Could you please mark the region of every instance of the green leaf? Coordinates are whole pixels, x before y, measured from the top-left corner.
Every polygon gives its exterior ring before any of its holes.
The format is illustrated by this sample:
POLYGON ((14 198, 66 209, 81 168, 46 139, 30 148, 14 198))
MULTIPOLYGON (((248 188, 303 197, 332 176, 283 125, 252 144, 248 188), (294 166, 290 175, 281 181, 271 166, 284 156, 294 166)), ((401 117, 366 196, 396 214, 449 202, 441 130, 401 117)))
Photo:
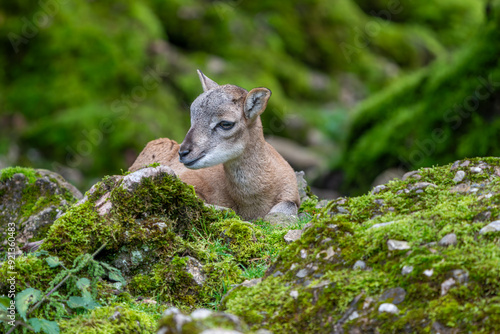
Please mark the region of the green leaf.
POLYGON ((124 283, 122 284, 125 285, 125 280, 120 272, 109 272, 108 278, 112 281, 124 283))
POLYGON ((38 290, 33 288, 27 288, 16 295, 15 300, 16 309, 23 319, 26 321, 26 314, 30 305, 30 304, 35 303, 38 301, 42 293, 38 290))
POLYGON ((77 282, 76 284, 79 289, 83 291, 88 289, 90 287, 90 283, 89 279, 85 278, 80 278, 77 282))
POLYGON ((71 296, 68 300, 68 301, 67 305, 71 308, 84 308, 88 310, 91 310, 97 307, 100 307, 100 305, 94 301, 91 297, 87 296, 85 297, 81 297, 71 296))
POLYGON ((120 270, 109 265, 109 264, 102 262, 100 262, 101 265, 107 269, 108 269, 108 278, 112 281, 118 282, 122 283, 123 286, 126 285, 126 281, 123 276, 120 270))
POLYGON ((5 296, 0 296, 0 310, 7 310, 7 309, 10 305, 10 303, 11 299, 5 296))
POLYGON ((35 331, 37 333, 41 331, 44 333, 51 334, 59 334, 60 330, 58 324, 54 321, 50 321, 43 319, 34 318, 30 318, 28 322, 32 327, 35 331))
POLYGON ((52 268, 56 267, 62 264, 58 257, 52 256, 46 259, 47 264, 52 268))

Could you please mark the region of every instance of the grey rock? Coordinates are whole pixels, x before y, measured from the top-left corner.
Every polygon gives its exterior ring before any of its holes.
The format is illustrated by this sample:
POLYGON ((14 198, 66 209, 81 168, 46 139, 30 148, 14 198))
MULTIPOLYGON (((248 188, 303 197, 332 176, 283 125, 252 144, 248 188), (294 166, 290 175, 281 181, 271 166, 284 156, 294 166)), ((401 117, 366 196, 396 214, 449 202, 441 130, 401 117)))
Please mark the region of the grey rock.
POLYGON ((300 239, 301 236, 303 232, 302 230, 289 230, 285 236, 284 235, 284 239, 286 243, 290 243, 300 239))
POLYGON ((387 290, 383 293, 379 299, 379 301, 385 301, 390 300, 393 304, 397 305, 404 301, 406 295, 406 291, 403 288, 399 287, 395 287, 397 288, 392 288, 387 290))
POLYGON ((452 270, 451 273, 452 277, 460 284, 466 284, 469 280, 469 274, 466 270, 460 269, 454 269, 456 270, 452 270))
POLYGON ((412 266, 404 266, 402 269, 402 275, 407 275, 411 273, 413 271, 414 267, 412 266))
POLYGON ((442 296, 446 295, 452 286, 456 284, 456 281, 452 278, 450 278, 446 280, 441 284, 441 296, 442 296))
POLYGON ((383 190, 387 189, 387 186, 383 185, 379 185, 375 187, 374 187, 372 191, 372 194, 377 194, 381 192, 383 190))
POLYGON ((358 262, 357 260, 353 266, 353 269, 356 270, 365 270, 366 268, 366 263, 364 261, 360 260, 358 260, 358 262))
POLYGON ((168 166, 161 165, 156 167, 148 167, 140 169, 130 174, 126 175, 123 179, 122 183, 122 187, 126 190, 130 192, 134 191, 142 181, 145 178, 158 178, 163 176, 167 174, 175 177, 175 172, 168 166))
POLYGON ((479 174, 483 172, 483 170, 481 168, 477 167, 471 167, 470 169, 471 173, 479 174))
POLYGON ((492 232, 496 232, 500 231, 500 220, 496 220, 498 221, 494 221, 491 223, 482 228, 479 232, 479 234, 483 234, 492 232))
POLYGON ((467 160, 460 164, 461 167, 465 167, 469 166, 470 162, 471 161, 467 160))
POLYGON ((344 208, 345 207, 338 206, 337 209, 340 214, 349 214, 349 213, 348 209, 344 208))
POLYGON ((194 280, 198 285, 202 286, 206 279, 206 278, 203 272, 203 265, 196 259, 192 257, 188 256, 188 260, 186 264, 186 272, 192 275, 194 280))
POLYGON ((457 183, 462 181, 464 179, 465 175, 466 175, 464 171, 457 171, 457 172, 453 180, 453 181, 457 183))
POLYGON ((442 247, 455 246, 457 243, 457 237, 455 233, 450 233, 446 235, 438 242, 438 245, 442 247))
POLYGON ((281 212, 275 212, 271 213, 268 213, 263 219, 263 220, 268 221, 271 225, 278 226, 283 226, 285 227, 290 226, 295 224, 299 221, 297 216, 293 215, 289 215, 281 212))
POLYGON ((388 249, 389 251, 400 250, 406 250, 411 248, 408 242, 404 241, 401 241, 390 239, 387 242, 388 249))
MULTIPOLYGON (((62 216, 69 206, 78 200, 83 198, 82 194, 73 186, 64 180, 59 174, 45 170, 32 169, 37 179, 31 183, 24 174, 20 173, 15 174, 10 178, 0 182, 0 232, 2 239, 0 246, 2 252, 3 246, 7 244, 7 230, 13 223, 16 231, 15 236, 16 242, 15 253, 20 254, 20 248, 27 244, 32 244, 33 239, 37 240, 43 238, 50 225, 58 218, 62 216), (49 203, 42 206, 38 200, 44 199, 49 203), (29 216, 26 216, 26 212, 30 212, 29 216)), ((33 247, 27 247, 28 251, 33 247)))
POLYGON ((302 269, 297 272, 296 277, 300 278, 304 278, 305 277, 309 274, 309 270, 305 269, 302 269))
POLYGON ((438 187, 435 184, 427 182, 419 182, 410 186, 410 190, 415 190, 424 189, 428 187, 438 187))
POLYGON ((379 313, 383 313, 398 314, 399 312, 399 310, 397 306, 391 303, 384 303, 379 306, 378 311, 379 313))
POLYGON ((417 179, 421 179, 421 175, 419 175, 420 171, 411 171, 406 173, 402 176, 402 180, 404 181, 411 177, 417 179))
POLYGON ((315 208, 320 209, 321 209, 327 206, 330 201, 325 199, 319 201, 318 202, 315 207, 315 208))
POLYGON ((201 308, 202 309, 197 309, 191 313, 191 318, 195 320, 202 320, 210 317, 213 315, 213 311, 207 309, 201 308))
POLYGON ((426 269, 428 270, 424 270, 423 273, 425 276, 430 277, 433 275, 434 271, 433 269, 426 269))
POLYGON ((376 229, 382 227, 391 225, 395 223, 395 221, 391 221, 389 222, 379 223, 375 224, 369 228, 368 229, 368 230, 372 229, 376 229))
POLYGON ((308 187, 307 182, 304 177, 305 175, 304 171, 298 171, 300 172, 295 172, 295 174, 297 182, 300 200, 302 204, 305 200, 309 198, 308 193, 308 187))

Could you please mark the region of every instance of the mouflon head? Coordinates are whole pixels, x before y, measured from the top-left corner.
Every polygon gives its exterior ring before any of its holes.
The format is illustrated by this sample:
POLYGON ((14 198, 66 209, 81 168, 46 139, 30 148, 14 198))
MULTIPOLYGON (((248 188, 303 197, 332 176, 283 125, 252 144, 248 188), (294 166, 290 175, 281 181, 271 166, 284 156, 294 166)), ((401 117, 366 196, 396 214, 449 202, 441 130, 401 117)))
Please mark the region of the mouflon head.
POLYGON ((260 120, 260 115, 265 109, 272 92, 266 88, 254 88, 250 92, 240 87, 233 85, 219 85, 198 70, 198 73, 204 92, 195 99, 191 106, 191 126, 179 150, 180 162, 190 169, 198 169, 213 166, 239 158, 247 146, 253 142, 256 127, 262 135, 262 128, 260 120))

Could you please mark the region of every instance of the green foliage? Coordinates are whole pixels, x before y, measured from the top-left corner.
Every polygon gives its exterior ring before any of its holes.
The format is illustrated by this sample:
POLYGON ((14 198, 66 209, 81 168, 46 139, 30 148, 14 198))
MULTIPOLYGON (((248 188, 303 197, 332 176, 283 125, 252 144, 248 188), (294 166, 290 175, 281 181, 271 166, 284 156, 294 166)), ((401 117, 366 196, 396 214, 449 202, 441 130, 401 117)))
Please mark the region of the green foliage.
POLYGON ((407 170, 435 164, 444 164, 459 157, 496 156, 500 155, 499 136, 500 123, 495 106, 498 96, 500 69, 496 55, 500 52, 499 44, 495 42, 499 37, 499 20, 488 22, 472 41, 452 56, 438 60, 426 68, 399 80, 384 91, 363 102, 354 112, 341 166, 346 173, 345 189, 352 193, 357 193, 366 191, 376 176, 392 166, 407 170))

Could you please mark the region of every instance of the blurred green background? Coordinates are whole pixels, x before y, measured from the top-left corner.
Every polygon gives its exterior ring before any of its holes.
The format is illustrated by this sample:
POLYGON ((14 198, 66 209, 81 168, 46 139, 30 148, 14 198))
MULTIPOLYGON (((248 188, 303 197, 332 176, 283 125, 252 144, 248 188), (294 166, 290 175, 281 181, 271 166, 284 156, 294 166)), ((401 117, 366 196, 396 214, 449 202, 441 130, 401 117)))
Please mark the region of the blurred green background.
POLYGON ((367 190, 373 183, 418 167, 449 163, 458 158, 500 154, 500 0, 430 0, 426 1, 368 0, 215 1, 201 0, 7 1, 0 3, 0 168, 17 165, 51 169, 62 174, 84 191, 102 176, 126 170, 147 142, 160 137, 169 137, 181 142, 189 127, 189 105, 202 90, 195 72, 198 68, 218 83, 231 83, 249 89, 259 86, 271 88, 273 95, 263 118, 266 135, 296 169, 304 169, 309 180, 327 196, 338 194, 356 194, 367 190))

